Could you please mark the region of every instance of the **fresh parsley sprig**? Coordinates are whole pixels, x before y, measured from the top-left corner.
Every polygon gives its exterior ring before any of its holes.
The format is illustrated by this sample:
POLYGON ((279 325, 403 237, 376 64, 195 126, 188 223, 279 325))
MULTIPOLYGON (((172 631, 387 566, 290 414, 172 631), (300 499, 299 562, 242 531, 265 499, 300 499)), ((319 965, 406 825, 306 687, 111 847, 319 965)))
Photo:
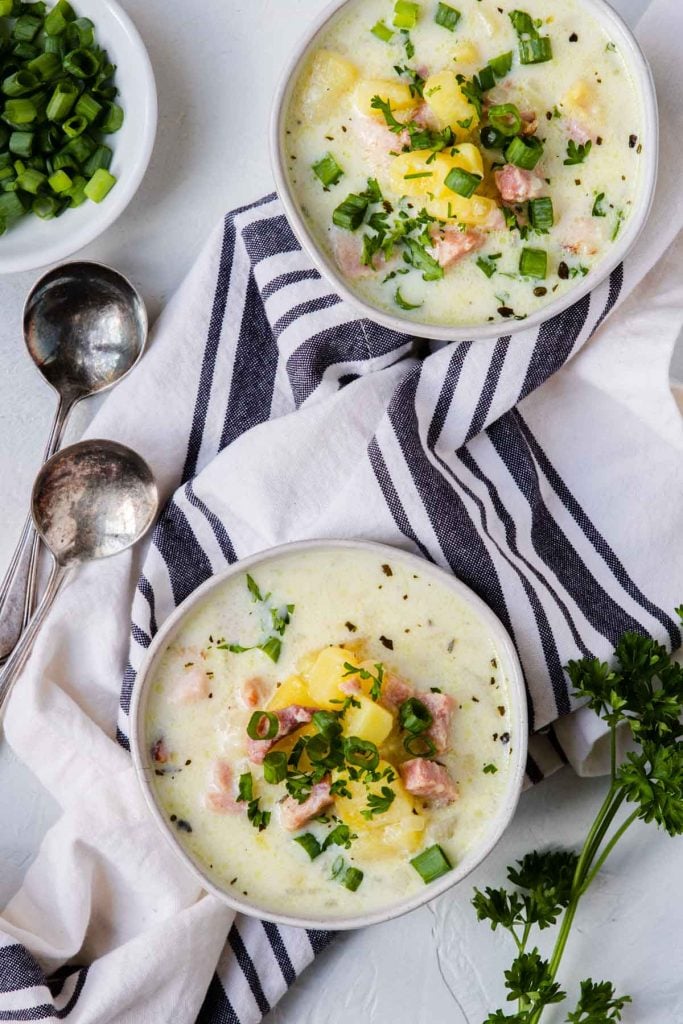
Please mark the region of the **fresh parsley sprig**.
POLYGON ((274 662, 278 661, 281 653, 283 636, 295 609, 293 603, 282 606, 273 606, 269 603, 272 595, 270 593, 263 595, 258 585, 251 575, 247 574, 246 579, 248 589, 253 601, 262 605, 269 621, 265 633, 264 639, 258 643, 250 646, 244 646, 237 643, 220 642, 216 646, 218 650, 223 650, 238 654, 254 650, 260 650, 274 662))
POLYGON ((572 166, 582 164, 586 159, 590 153, 592 148, 592 141, 588 140, 585 144, 578 144, 573 140, 569 140, 567 148, 567 157, 564 161, 564 166, 572 166))
MULTIPOLYGON (((620 840, 634 821, 654 822, 672 836, 683 835, 683 667, 675 662, 664 647, 651 638, 628 632, 617 645, 612 665, 588 658, 568 663, 567 672, 576 692, 610 726, 611 778, 609 790, 580 852, 553 850, 529 853, 507 872, 514 889, 476 890, 472 902, 479 920, 510 932, 518 954, 504 977, 509 1001, 517 1001, 517 1013, 507 1014, 499 1008, 483 1024, 538 1024, 547 1006, 567 999, 556 978, 580 901, 620 840), (553 927, 559 922, 559 930, 550 960, 544 960, 536 947, 529 948, 532 930, 553 927), (617 764, 617 730, 628 728, 638 748, 617 764), (623 815, 623 804, 634 805, 630 814, 623 815)), ((617 996, 611 981, 582 980, 576 1009, 568 1014, 567 1024, 609 1024, 622 1020, 622 1009, 631 1001, 629 996, 617 996)), ((676 611, 683 620, 683 606, 676 611)))

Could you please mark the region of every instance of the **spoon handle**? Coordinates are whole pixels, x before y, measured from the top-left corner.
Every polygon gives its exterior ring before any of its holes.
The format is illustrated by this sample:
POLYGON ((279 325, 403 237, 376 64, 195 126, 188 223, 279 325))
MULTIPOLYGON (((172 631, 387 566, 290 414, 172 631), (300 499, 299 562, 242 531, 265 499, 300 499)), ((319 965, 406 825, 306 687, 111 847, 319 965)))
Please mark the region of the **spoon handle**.
MULTIPOLYGON (((39 551, 39 541, 30 514, 23 527, 20 539, 0 588, 0 665, 6 660, 16 645, 33 611, 39 551)), ((59 447, 74 402, 60 399, 42 462, 47 461, 59 447)))
POLYGON ((0 715, 1 715, 16 680, 31 653, 35 639, 67 575, 69 570, 60 566, 55 562, 45 593, 28 627, 15 647, 12 654, 0 675, 0 715))

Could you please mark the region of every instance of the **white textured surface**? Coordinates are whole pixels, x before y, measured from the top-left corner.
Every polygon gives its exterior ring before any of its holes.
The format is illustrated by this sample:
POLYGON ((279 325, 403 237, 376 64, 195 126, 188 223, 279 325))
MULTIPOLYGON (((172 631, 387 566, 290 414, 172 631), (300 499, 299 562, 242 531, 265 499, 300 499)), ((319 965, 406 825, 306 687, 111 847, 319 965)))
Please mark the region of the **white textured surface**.
MULTIPOLYGON (((246 203, 272 188, 266 130, 272 91, 288 51, 306 21, 323 7, 323 0, 204 0, 196 8, 176 0, 123 0, 148 45, 159 87, 160 121, 156 151, 142 189, 120 221, 82 255, 116 265, 139 285, 154 315, 181 280, 208 231, 228 207, 246 203)), ((512 954, 504 938, 475 923, 469 904, 471 886, 468 880, 453 893, 407 918, 339 939, 268 1018, 272 1024, 336 1024, 345 1020, 423 1024, 478 1024, 499 1002, 501 974, 512 954)), ((638 997, 628 1019, 643 1024, 683 1024, 683 986, 678 969, 653 973, 650 966, 657 956, 679 966, 683 955, 683 931, 680 926, 680 844, 638 825, 614 857, 578 920, 566 960, 565 981, 589 975, 611 978, 638 997)), ((47 433, 54 400, 24 353, 21 337, 21 305, 36 275, 22 274, 0 278, 0 572, 7 562, 25 512, 30 487, 47 433)), ((472 879, 473 885, 502 885, 506 863, 537 845, 580 842, 603 795, 603 782, 578 781, 567 771, 524 797, 516 820, 499 847, 472 879)), ((4 746, 0 746, 0 903, 16 890, 49 824, 57 818, 58 808, 4 746)), ((613 0, 633 24, 648 0, 613 0)), ((93 404, 78 411, 70 436, 76 436, 93 411, 93 404)), ((675 376, 683 381, 680 346, 675 376)))

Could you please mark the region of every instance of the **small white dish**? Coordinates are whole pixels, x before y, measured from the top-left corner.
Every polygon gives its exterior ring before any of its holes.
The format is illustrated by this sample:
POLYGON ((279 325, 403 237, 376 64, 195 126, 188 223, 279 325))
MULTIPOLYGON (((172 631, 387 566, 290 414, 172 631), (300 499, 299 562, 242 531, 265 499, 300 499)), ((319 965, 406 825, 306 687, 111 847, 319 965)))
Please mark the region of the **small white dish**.
POLYGON ((115 82, 120 94, 117 100, 123 108, 125 116, 122 129, 107 139, 114 153, 111 171, 117 178, 117 184, 100 204, 89 201, 55 219, 44 221, 34 215, 28 215, 10 227, 0 239, 0 274, 32 270, 62 261, 95 240, 121 215, 135 194, 145 174, 153 149, 157 124, 157 95, 153 71, 144 43, 130 18, 115 0, 75 0, 76 13, 94 21, 97 43, 107 50, 112 63, 117 65, 115 82))
POLYGON ((654 198, 658 166, 659 130, 656 92, 651 69, 634 35, 620 16, 606 0, 581 0, 590 14, 606 27, 625 58, 642 95, 644 127, 643 179, 640 195, 623 232, 608 254, 587 277, 581 278, 571 290, 521 321, 509 320, 472 326, 451 326, 420 322, 415 319, 392 314, 366 301, 351 289, 334 262, 319 246, 303 214, 290 183, 285 160, 285 125, 288 108, 301 68, 313 50, 319 46, 321 37, 330 22, 355 0, 334 0, 307 30, 286 68, 275 98, 271 121, 271 158, 277 191, 294 234, 321 274, 328 279, 337 293, 365 318, 398 332, 442 341, 479 340, 529 330, 557 316, 599 285, 622 261, 637 240, 647 220, 654 198))
POLYGON ((202 585, 175 610, 156 635, 137 677, 130 712, 130 738, 134 765, 146 802, 164 838, 206 890, 239 912, 285 925, 318 929, 349 930, 386 921, 413 910, 437 897, 465 878, 485 859, 498 842, 513 817, 521 791, 526 766, 528 739, 527 700, 523 672, 512 640, 500 621, 486 604, 469 588, 449 573, 422 558, 390 546, 359 540, 313 540, 278 546, 237 562, 202 585), (379 558, 405 565, 424 576, 431 575, 439 586, 453 590, 487 626, 498 653, 499 663, 507 679, 511 724, 512 743, 507 788, 496 813, 491 819, 481 839, 449 873, 414 895, 388 906, 351 916, 328 918, 321 914, 306 916, 305 911, 296 916, 271 911, 262 905, 237 896, 232 889, 219 887, 209 876, 203 864, 182 846, 166 815, 157 803, 150 780, 153 770, 145 738, 145 724, 149 692, 160 660, 188 617, 230 577, 247 572, 254 572, 265 563, 282 555, 316 550, 354 549, 376 553, 379 558))

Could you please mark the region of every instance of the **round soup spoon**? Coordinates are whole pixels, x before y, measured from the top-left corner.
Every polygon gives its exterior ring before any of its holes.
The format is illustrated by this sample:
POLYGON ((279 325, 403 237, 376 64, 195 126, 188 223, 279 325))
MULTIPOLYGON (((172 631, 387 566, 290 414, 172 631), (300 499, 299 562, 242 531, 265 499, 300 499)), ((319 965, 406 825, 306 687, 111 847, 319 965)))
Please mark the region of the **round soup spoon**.
POLYGON ((133 451, 115 442, 102 440, 87 440, 64 449, 45 463, 37 478, 32 492, 31 511, 36 530, 53 556, 54 564, 43 599, 0 675, 0 712, 18 675, 31 652, 35 638, 61 587, 72 569, 81 564, 115 555, 133 546, 147 531, 156 517, 159 502, 157 489, 152 473, 145 461, 133 451))
MULTIPOLYGON (((131 370, 142 354, 147 338, 147 315, 141 297, 125 277, 108 267, 90 262, 73 262, 53 269, 39 280, 28 297, 24 312, 24 338, 29 354, 43 376, 58 394, 59 401, 43 462, 59 448, 70 413, 78 402, 113 386, 131 370)), ((29 515, 0 590, 0 664, 11 653, 33 612, 38 559, 38 541, 29 515)))

